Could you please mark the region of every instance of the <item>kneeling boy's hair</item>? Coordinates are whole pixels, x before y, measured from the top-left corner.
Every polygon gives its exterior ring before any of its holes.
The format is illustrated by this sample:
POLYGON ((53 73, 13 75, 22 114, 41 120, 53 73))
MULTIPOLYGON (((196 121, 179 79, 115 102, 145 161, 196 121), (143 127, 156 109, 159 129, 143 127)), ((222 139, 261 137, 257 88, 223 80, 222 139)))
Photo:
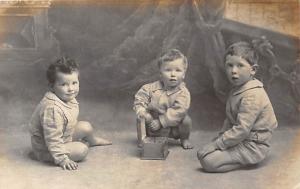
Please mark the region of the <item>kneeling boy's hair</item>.
POLYGON ((48 67, 46 75, 47 75, 47 79, 50 85, 52 85, 55 83, 56 79, 56 73, 59 72, 70 74, 75 71, 79 71, 79 65, 72 59, 67 58, 69 57, 62 57, 57 60, 57 61, 53 63, 48 67))
POLYGON ((247 61, 251 66, 259 64, 258 63, 258 55, 255 48, 252 44, 251 44, 247 42, 242 41, 234 43, 227 48, 225 55, 225 60, 228 54, 229 55, 239 56, 247 61))

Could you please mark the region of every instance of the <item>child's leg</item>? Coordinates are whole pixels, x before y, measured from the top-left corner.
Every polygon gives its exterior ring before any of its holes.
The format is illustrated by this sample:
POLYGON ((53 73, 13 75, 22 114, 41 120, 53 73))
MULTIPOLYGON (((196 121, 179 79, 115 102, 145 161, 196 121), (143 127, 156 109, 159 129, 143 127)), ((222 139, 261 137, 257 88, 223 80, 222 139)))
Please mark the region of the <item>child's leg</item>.
POLYGON ((111 142, 102 138, 94 136, 93 129, 90 123, 85 121, 79 121, 75 127, 74 133, 73 136, 73 141, 77 141, 84 140, 88 142, 90 146, 108 145, 112 144, 111 142))
POLYGON ((70 142, 65 144, 65 148, 70 152, 69 157, 72 160, 78 162, 78 161, 82 161, 87 156, 88 152, 88 147, 84 144, 80 142, 70 142))
POLYGON ((182 147, 185 149, 192 149, 193 147, 194 146, 190 143, 189 138, 192 126, 192 122, 191 118, 187 115, 187 117, 186 115, 182 122, 178 127, 179 134, 182 147))
POLYGON ((207 155, 204 158, 200 158, 200 154, 198 154, 198 159, 199 159, 203 169, 207 172, 225 172, 240 168, 242 165, 237 161, 233 160, 230 154, 226 151, 223 151, 217 150, 207 155))

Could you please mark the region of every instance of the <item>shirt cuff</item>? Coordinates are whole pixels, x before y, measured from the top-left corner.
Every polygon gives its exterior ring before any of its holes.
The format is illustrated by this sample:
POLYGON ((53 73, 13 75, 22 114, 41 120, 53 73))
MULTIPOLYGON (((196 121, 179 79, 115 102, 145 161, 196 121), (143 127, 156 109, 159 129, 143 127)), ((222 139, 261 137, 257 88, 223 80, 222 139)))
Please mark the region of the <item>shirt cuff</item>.
POLYGON ((69 157, 65 154, 60 157, 58 158, 55 158, 55 164, 59 165, 63 162, 69 159, 69 157))
POLYGON ((143 112, 147 112, 145 108, 138 108, 136 111, 136 115, 139 115, 143 112))
POLYGON ((221 150, 225 150, 226 148, 226 147, 223 141, 222 137, 219 137, 215 142, 217 147, 221 150))

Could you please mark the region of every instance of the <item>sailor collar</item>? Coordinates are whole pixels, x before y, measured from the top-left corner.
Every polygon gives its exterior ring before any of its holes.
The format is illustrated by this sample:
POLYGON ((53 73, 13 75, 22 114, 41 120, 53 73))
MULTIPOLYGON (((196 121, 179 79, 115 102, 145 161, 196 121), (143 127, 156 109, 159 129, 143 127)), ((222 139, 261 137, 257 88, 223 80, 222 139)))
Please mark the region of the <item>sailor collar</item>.
POLYGON ((242 93, 248 90, 256 88, 263 88, 263 83, 256 79, 252 79, 254 80, 251 80, 246 83, 237 89, 234 88, 232 91, 233 96, 234 95, 237 95, 242 93))
POLYGON ((169 96, 180 91, 181 90, 185 87, 185 83, 183 82, 182 82, 176 87, 170 90, 165 88, 162 82, 160 81, 158 81, 154 83, 153 91, 159 90, 163 90, 167 92, 165 93, 169 96))
POLYGON ((50 92, 50 91, 46 93, 45 96, 48 99, 54 101, 55 104, 57 105, 61 105, 67 108, 72 109, 72 105, 75 106, 73 105, 77 105, 79 104, 75 98, 69 102, 68 103, 68 104, 64 102, 60 99, 52 92, 50 92))

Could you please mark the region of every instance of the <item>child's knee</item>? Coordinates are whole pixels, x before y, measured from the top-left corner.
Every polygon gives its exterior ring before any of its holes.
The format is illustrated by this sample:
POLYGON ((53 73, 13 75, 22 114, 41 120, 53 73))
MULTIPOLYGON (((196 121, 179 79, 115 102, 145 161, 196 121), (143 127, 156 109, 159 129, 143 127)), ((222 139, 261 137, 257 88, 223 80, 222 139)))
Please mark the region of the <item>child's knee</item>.
POLYGON ((93 132, 93 128, 89 122, 85 121, 80 121, 78 124, 78 129, 82 132, 86 134, 91 134, 93 132))
POLYGON ((197 152, 197 157, 200 162, 202 158, 202 156, 201 158, 202 154, 200 150, 197 152))
POLYGON ((182 125, 190 127, 192 126, 192 119, 187 115, 186 115, 182 122, 182 125))
POLYGON ((79 148, 78 149, 78 155, 80 155, 83 160, 87 155, 88 153, 88 146, 84 144, 81 144, 79 148))
POLYGON ((199 157, 199 153, 198 155, 198 158, 202 167, 204 171, 209 172, 217 172, 217 167, 215 163, 216 162, 211 161, 209 157, 208 159, 206 155, 204 158, 199 157))
POLYGON ((88 147, 84 144, 80 142, 76 142, 76 148, 73 148, 70 153, 70 159, 72 159, 74 161, 82 161, 87 156, 88 152, 88 147))

